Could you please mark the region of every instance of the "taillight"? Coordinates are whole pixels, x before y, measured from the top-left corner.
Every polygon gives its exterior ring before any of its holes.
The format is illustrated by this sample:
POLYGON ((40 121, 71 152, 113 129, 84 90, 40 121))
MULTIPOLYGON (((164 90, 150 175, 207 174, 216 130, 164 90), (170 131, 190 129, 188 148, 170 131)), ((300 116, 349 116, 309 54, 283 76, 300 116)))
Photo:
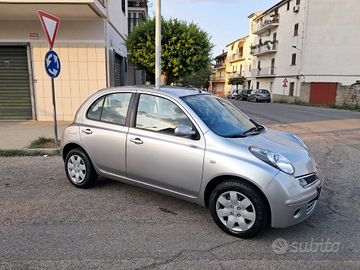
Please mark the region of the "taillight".
POLYGON ((256 94, 256 96, 261 97, 261 95, 260 94, 256 94))

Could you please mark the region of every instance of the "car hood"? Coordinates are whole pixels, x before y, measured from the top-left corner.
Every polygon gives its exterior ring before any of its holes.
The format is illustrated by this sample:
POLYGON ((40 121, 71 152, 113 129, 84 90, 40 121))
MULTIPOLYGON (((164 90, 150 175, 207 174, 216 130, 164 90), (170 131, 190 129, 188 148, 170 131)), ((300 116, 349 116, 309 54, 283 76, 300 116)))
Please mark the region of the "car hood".
POLYGON ((296 177, 312 173, 317 171, 316 164, 309 151, 301 145, 299 141, 289 133, 286 133, 266 128, 260 134, 254 135, 250 135, 244 138, 228 139, 233 142, 233 143, 249 147, 251 146, 268 150, 282 155, 288 159, 292 164, 295 170, 294 175, 296 177))

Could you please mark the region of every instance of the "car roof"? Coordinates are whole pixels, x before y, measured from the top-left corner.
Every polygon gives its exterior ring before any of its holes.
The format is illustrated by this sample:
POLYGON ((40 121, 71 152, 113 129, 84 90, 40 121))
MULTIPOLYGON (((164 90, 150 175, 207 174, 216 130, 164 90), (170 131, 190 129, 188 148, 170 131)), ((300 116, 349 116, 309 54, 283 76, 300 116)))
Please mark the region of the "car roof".
POLYGON ((208 92, 197 88, 181 87, 165 86, 161 86, 160 89, 156 89, 156 87, 152 85, 136 85, 134 86, 122 86, 105 88, 98 91, 98 94, 119 92, 128 91, 134 92, 141 91, 149 92, 150 91, 156 93, 163 94, 164 92, 172 96, 178 97, 182 97, 186 96, 204 94, 212 94, 208 92))

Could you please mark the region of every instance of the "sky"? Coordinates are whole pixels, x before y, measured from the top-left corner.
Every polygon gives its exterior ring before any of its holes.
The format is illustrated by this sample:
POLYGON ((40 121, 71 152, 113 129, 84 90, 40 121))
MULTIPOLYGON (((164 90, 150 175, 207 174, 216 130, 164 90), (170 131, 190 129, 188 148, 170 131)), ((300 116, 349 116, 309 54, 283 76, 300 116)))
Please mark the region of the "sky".
MULTIPOLYGON (((208 33, 211 37, 210 41, 215 45, 212 52, 213 57, 217 56, 227 51, 227 45, 238 39, 249 35, 249 21, 248 16, 255 12, 263 11, 268 9, 280 1, 278 0, 161 0, 161 15, 167 19, 174 18, 196 23, 200 28, 208 33)), ((149 9, 149 15, 154 18, 156 9, 156 0, 149 0, 153 4, 149 9)))

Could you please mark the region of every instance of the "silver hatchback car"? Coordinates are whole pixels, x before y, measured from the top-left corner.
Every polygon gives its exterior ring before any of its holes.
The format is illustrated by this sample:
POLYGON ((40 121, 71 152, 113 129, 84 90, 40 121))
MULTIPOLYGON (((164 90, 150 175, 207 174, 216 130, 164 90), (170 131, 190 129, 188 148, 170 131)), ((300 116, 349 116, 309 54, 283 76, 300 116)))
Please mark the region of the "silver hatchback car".
POLYGON ((149 87, 134 86, 110 88, 98 91, 87 99, 78 110, 73 123, 63 132, 61 142, 61 152, 67 176, 71 183, 77 187, 84 188, 91 186, 96 180, 98 175, 164 193, 208 207, 215 222, 222 230, 237 237, 248 238, 257 234, 269 223, 274 227, 287 227, 298 223, 306 219, 313 213, 320 195, 324 180, 322 173, 312 157, 306 145, 295 134, 272 130, 255 122, 226 100, 198 89, 165 87, 159 90, 149 87))

